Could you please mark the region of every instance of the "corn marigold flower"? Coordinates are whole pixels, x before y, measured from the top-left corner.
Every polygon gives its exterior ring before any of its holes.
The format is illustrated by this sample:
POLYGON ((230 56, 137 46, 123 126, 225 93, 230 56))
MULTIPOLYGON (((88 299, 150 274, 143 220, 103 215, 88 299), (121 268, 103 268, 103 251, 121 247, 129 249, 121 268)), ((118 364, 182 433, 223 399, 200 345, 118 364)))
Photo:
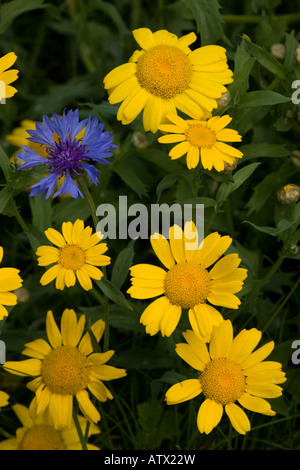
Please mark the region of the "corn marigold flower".
POLYGON ((6 392, 0 391, 0 408, 7 406, 9 402, 9 396, 6 392))
POLYGON ((272 351, 275 343, 271 341, 254 351, 262 336, 261 332, 254 328, 249 330, 243 329, 234 339, 231 321, 227 320, 214 328, 208 348, 193 331, 189 330, 182 334, 188 343, 176 344, 176 352, 182 359, 200 374, 196 379, 188 379, 174 385, 166 392, 165 399, 169 405, 185 402, 203 393, 205 399, 198 410, 197 425, 200 432, 208 434, 218 425, 222 417, 224 409, 233 427, 238 433, 243 434, 250 430, 250 423, 246 414, 239 405, 251 411, 273 417, 275 413, 266 399, 278 397, 282 394, 282 388, 277 385, 286 382, 285 375, 279 362, 269 361, 263 361, 272 351))
POLYGON ((43 275, 40 280, 41 284, 44 286, 56 279, 55 285, 58 290, 62 290, 66 287, 74 286, 77 278, 82 288, 86 290, 92 289, 92 283, 91 279, 100 280, 104 273, 96 266, 105 266, 110 264, 110 257, 103 254, 107 251, 107 243, 100 243, 103 236, 100 232, 92 233, 92 228, 88 226, 84 228, 84 222, 78 218, 73 225, 72 222, 63 222, 62 227, 62 234, 53 228, 46 229, 45 234, 48 239, 54 246, 41 245, 36 252, 39 266, 47 266, 54 264, 43 275))
POLYGON ((198 37, 192 32, 180 38, 165 30, 160 30, 153 33, 147 28, 140 28, 131 32, 142 50, 136 50, 127 63, 119 66, 108 73, 104 79, 104 86, 108 91, 110 104, 121 103, 116 117, 125 125, 131 123, 143 110, 143 125, 145 130, 155 133, 159 125, 164 121, 164 117, 168 112, 176 113, 177 109, 195 119, 201 119, 204 110, 210 112, 217 107, 217 101, 227 89, 223 86, 232 82, 232 73, 227 66, 226 51, 223 47, 212 45, 201 47, 192 51, 189 47, 198 37))
POLYGON ((233 119, 228 115, 221 116, 215 116, 205 121, 197 120, 185 120, 175 114, 167 114, 166 116, 172 124, 163 124, 159 126, 160 130, 169 134, 158 137, 158 142, 167 144, 172 143, 177 143, 168 154, 173 159, 177 159, 187 154, 186 160, 188 169, 194 169, 198 164, 200 157, 203 168, 210 170, 214 167, 219 172, 224 170, 225 163, 233 164, 236 158, 240 158, 244 155, 238 150, 224 142, 241 142, 241 137, 236 130, 225 128, 233 119))
POLYGON ((79 112, 70 110, 66 114, 64 110, 62 117, 54 113, 51 119, 44 115, 42 123, 36 122, 36 130, 28 129, 27 132, 30 136, 28 140, 32 143, 42 146, 40 150, 30 145, 22 145, 23 151, 16 153, 18 157, 26 162, 19 169, 26 169, 41 165, 45 165, 49 174, 32 186, 30 195, 35 196, 39 194, 45 194, 46 198, 50 197, 54 190, 53 199, 60 194, 64 195, 69 193, 74 198, 83 195, 75 181, 86 173, 93 184, 98 185, 99 170, 94 165, 95 163, 106 164, 110 163, 106 159, 112 156, 111 150, 117 147, 112 144, 113 139, 110 132, 104 132, 104 123, 99 123, 96 116, 79 121, 79 112), (60 178, 64 178, 63 183, 58 185, 60 178))
MULTIPOLYGON (((22 286, 23 281, 19 275, 19 270, 15 268, 6 267, 4 268, 0 268, 0 320, 3 320, 4 317, 8 316, 8 310, 3 306, 13 306, 17 304, 17 295, 12 292, 22 286)), ((0 247, 0 263, 3 258, 3 249, 4 248, 0 247)))
MULTIPOLYGON (((46 319, 46 329, 48 342, 43 339, 38 339, 26 344, 22 354, 31 358, 21 361, 8 361, 2 367, 7 371, 18 376, 33 376, 33 380, 27 384, 28 389, 36 393, 32 405, 33 414, 38 416, 48 408, 54 428, 70 427, 72 423, 73 399, 76 398, 81 411, 87 419, 95 423, 100 420, 100 414, 93 404, 89 397, 88 390, 102 403, 114 397, 103 382, 120 378, 126 375, 127 371, 105 364, 114 354, 113 350, 102 353, 94 353, 89 331, 83 334, 85 325, 85 315, 81 315, 78 320, 74 310, 65 309, 62 315, 59 329, 54 319, 52 311, 48 311, 46 319)), ((103 320, 98 320, 90 327, 95 338, 99 343, 105 328, 105 324, 103 320)))
MULTIPOLYGON (((75 425, 73 421, 70 428, 63 428, 58 430, 53 426, 48 409, 43 413, 33 419, 30 414, 30 410, 25 406, 19 403, 12 406, 12 408, 22 425, 16 431, 16 435, 0 442, 0 450, 44 450, 48 451, 53 450, 82 450, 82 448, 75 425)), ((88 432, 89 436, 100 433, 100 431, 96 425, 91 422, 88 432)), ((84 435, 87 423, 86 418, 78 415, 78 421, 84 435)), ((87 443, 87 450, 100 450, 94 445, 87 443)))
POLYGON ((0 100, 2 100, 14 96, 17 91, 17 89, 12 86, 11 87, 11 83, 17 80, 19 71, 15 69, 8 70, 15 62, 17 59, 16 53, 11 52, 0 58, 0 82, 2 82, 0 88, 0 100), (4 82, 4 87, 3 85, 4 82))
POLYGON ((237 254, 229 254, 220 259, 233 241, 229 236, 221 236, 216 232, 207 236, 199 246, 197 230, 193 222, 187 222, 183 231, 177 224, 170 228, 169 241, 160 234, 155 234, 150 238, 152 247, 156 255, 168 271, 160 267, 148 264, 138 264, 130 268, 132 285, 127 291, 134 299, 147 299, 157 297, 143 312, 140 321, 146 328, 146 332, 153 335, 160 331, 163 336, 170 336, 175 329, 181 317, 182 309, 188 309, 189 320, 193 329, 203 340, 208 341, 214 325, 218 325, 223 321, 223 317, 212 305, 235 309, 239 308, 240 300, 234 294, 242 290, 243 282, 247 275, 247 270, 239 267, 241 260, 237 254), (214 264, 209 272, 207 268, 214 264))

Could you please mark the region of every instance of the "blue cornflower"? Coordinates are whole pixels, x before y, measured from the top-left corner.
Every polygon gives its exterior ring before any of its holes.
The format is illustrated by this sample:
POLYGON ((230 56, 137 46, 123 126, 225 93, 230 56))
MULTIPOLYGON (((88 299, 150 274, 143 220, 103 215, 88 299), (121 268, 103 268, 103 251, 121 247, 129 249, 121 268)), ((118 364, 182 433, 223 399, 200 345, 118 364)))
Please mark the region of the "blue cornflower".
POLYGON ((112 156, 111 150, 117 147, 113 143, 113 138, 110 132, 104 132, 104 123, 99 123, 97 117, 90 117, 79 122, 79 112, 70 110, 66 114, 65 110, 61 117, 54 112, 51 120, 48 116, 43 116, 43 123, 36 122, 36 130, 26 130, 30 136, 27 140, 41 145, 41 152, 42 156, 35 151, 22 144, 23 151, 16 155, 26 162, 18 169, 26 169, 41 165, 46 165, 48 174, 37 183, 31 186, 30 196, 36 196, 43 193, 48 199, 56 188, 57 189, 53 196, 69 194, 74 198, 83 195, 75 181, 86 172, 93 184, 97 185, 99 172, 94 163, 108 164, 107 158, 112 156), (58 189, 58 183, 62 178, 63 182, 58 189))

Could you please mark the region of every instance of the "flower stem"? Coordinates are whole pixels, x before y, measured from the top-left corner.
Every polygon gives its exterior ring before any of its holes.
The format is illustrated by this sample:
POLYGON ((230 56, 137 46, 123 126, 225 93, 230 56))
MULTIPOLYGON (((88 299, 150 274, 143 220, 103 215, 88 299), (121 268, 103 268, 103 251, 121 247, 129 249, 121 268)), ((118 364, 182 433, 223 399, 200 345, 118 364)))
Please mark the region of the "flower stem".
MULTIPOLYGON (((78 185, 83 194, 86 201, 90 209, 91 214, 96 232, 97 230, 98 220, 96 216, 96 207, 92 197, 85 180, 83 177, 77 179, 78 185)), ((105 295, 102 303, 104 306, 104 319, 105 323, 104 342, 104 346, 103 348, 104 352, 108 350, 109 344, 109 303, 108 299, 105 295)), ((107 276, 105 267, 102 268, 103 275, 106 279, 107 276)), ((95 296, 95 291, 94 294, 95 296)))
POLYGON ((87 447, 87 443, 82 431, 80 424, 78 419, 77 410, 75 410, 75 405, 73 408, 73 418, 74 422, 82 447, 83 450, 88 450, 87 447))
POLYGON ((98 220, 96 214, 96 207, 93 200, 84 177, 80 176, 77 180, 78 185, 80 190, 81 190, 86 201, 89 207, 95 229, 97 231, 98 220))

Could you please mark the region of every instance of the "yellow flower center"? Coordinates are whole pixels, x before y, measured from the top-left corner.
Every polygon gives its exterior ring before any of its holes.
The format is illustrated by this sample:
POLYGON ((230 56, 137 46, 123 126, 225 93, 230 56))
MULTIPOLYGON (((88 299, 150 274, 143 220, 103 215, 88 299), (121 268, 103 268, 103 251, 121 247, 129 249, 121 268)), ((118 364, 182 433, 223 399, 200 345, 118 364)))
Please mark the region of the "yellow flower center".
POLYGON ((205 302, 210 292, 211 280, 207 271, 199 265, 187 262, 177 264, 170 269, 167 274, 164 282, 165 294, 169 299, 172 304, 181 306, 183 308, 192 308, 197 304, 205 302))
POLYGON ((190 144, 199 148, 203 147, 204 148, 210 148, 215 144, 216 140, 216 133, 204 125, 196 124, 194 125, 190 125, 188 129, 185 134, 187 139, 190 143, 190 144))
POLYGON ((192 69, 190 61, 186 54, 179 49, 175 47, 167 45, 158 45, 144 52, 137 63, 137 78, 141 86, 147 90, 151 94, 165 99, 169 99, 183 92, 189 85, 191 78, 192 69))
POLYGON ((68 269, 75 270, 79 269, 85 262, 85 255, 83 250, 79 247, 75 245, 67 245, 67 246, 61 249, 60 248, 59 259, 59 263, 64 267, 68 269))
POLYGON ((57 432, 54 427, 50 425, 43 424, 34 426, 27 431, 24 435, 20 443, 19 450, 65 450, 65 446, 60 434, 58 430, 57 432))
POLYGON ((223 405, 234 402, 241 397, 245 390, 245 377, 242 368, 237 364, 225 358, 219 358, 213 360, 207 364, 200 376, 200 383, 205 397, 223 405))
POLYGON ((90 373, 90 368, 87 357, 79 351, 76 347, 68 346, 62 346, 51 351, 43 360, 41 370, 41 375, 46 385, 52 393, 63 395, 73 395, 86 388, 89 381, 90 373))

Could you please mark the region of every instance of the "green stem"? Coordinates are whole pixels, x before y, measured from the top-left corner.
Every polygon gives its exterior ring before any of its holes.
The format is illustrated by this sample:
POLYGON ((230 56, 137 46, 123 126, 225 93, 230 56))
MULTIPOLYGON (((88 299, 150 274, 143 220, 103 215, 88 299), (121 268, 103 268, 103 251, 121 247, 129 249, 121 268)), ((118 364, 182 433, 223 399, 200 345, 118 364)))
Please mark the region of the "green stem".
POLYGON ((254 298, 258 295, 260 291, 270 280, 281 265, 284 259, 284 258, 281 254, 275 263, 274 263, 272 267, 267 274, 256 286, 253 290, 252 294, 252 298, 254 298))
MULTIPOLYGON (((222 15, 222 20, 223 18, 224 22, 231 23, 244 23, 257 24, 261 22, 261 16, 255 15, 222 15)), ((276 19, 281 19, 285 22, 287 23, 298 22, 300 19, 300 13, 294 13, 290 14, 276 15, 276 19)))
POLYGON ((29 233, 30 231, 26 223, 22 217, 18 209, 15 201, 13 199, 11 202, 12 207, 14 211, 15 216, 18 222, 22 229, 25 233, 29 233))
POLYGON ((284 306, 288 301, 294 292, 298 287, 300 283, 300 276, 293 287, 276 310, 272 316, 269 320, 265 325, 263 329, 262 328, 262 332, 263 334, 265 330, 266 331, 269 326, 274 320, 280 312, 284 306))
POLYGON ((82 447, 83 450, 88 450, 87 447, 87 443, 84 437, 78 418, 77 412, 75 409, 75 405, 73 408, 73 418, 75 425, 82 447))
POLYGON ((93 200, 89 190, 86 182, 85 180, 82 176, 77 179, 78 186, 80 190, 81 190, 86 201, 89 207, 95 229, 97 231, 98 220, 96 214, 96 207, 93 200))
MULTIPOLYGON (((98 220, 96 216, 96 207, 85 180, 83 177, 77 179, 78 185, 81 190, 88 205, 92 216, 96 232, 97 230, 98 220)), ((105 323, 104 342, 104 346, 103 348, 104 352, 108 350, 109 346, 109 303, 108 298, 104 295, 104 299, 101 304, 104 304, 104 319, 105 323)), ((102 267, 103 276, 106 278, 106 271, 105 267, 102 267)), ((93 294, 95 295, 95 291, 93 294)))

